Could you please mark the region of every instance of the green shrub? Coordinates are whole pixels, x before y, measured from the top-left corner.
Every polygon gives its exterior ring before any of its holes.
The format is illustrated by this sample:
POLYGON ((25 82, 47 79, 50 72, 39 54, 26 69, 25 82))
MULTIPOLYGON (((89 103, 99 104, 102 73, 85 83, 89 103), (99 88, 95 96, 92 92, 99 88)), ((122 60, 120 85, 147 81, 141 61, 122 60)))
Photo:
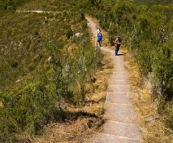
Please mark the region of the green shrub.
POLYGON ((8 119, 13 121, 6 125, 7 131, 6 135, 7 134, 11 135, 17 133, 21 133, 24 131, 29 134, 33 134, 37 133, 40 129, 42 129, 45 124, 50 120, 53 113, 52 111, 54 110, 56 101, 56 96, 54 88, 52 84, 44 77, 44 79, 41 79, 39 82, 26 85, 23 89, 14 89, 12 90, 10 89, 3 94, 1 98, 4 106, 1 110, 1 117, 5 117, 1 122, 0 120, 1 124, 5 124, 6 120, 4 119, 8 119))

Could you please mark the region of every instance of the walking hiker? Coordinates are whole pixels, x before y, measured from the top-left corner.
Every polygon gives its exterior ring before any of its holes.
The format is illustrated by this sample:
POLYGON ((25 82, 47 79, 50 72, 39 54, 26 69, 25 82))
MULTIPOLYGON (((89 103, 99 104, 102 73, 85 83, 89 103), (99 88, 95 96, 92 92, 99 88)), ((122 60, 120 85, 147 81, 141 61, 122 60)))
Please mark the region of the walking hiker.
POLYGON ((118 55, 118 52, 121 44, 121 40, 120 36, 118 36, 115 41, 115 55, 118 55))
POLYGON ((97 34, 97 41, 100 47, 102 47, 102 36, 101 29, 97 34))

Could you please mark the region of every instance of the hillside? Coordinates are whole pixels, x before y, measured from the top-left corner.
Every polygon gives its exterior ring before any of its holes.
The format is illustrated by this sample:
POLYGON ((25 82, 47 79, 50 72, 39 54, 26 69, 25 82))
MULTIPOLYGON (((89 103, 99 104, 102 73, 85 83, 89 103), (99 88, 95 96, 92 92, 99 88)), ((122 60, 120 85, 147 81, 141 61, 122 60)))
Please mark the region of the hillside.
MULTIPOLYGON (((0 19, 0 58, 1 62, 0 69, 0 108, 0 142, 16 142, 25 139, 26 136, 29 136, 41 134, 42 129, 51 122, 64 122, 85 115, 89 117, 87 121, 93 120, 103 113, 104 93, 99 94, 99 96, 92 98, 92 94, 101 90, 104 92, 106 88, 106 84, 98 85, 99 80, 95 78, 95 73, 105 68, 111 69, 112 65, 106 65, 102 60, 104 56, 99 49, 95 49, 88 36, 87 23, 84 17, 84 13, 80 9, 80 3, 76 1, 67 2, 62 0, 46 2, 46 0, 41 3, 38 1, 29 1, 20 4, 16 3, 6 3, 16 6, 11 11, 4 9, 4 13, 0 19), (98 104, 93 111, 88 108, 86 108, 90 102, 98 104), (46 12, 35 12, 31 10, 41 10, 46 12)), ((107 75, 100 79, 104 80, 109 75, 110 71, 104 74, 107 75)), ((103 120, 100 118, 96 123, 100 124, 103 120)))
MULTIPOLYGON (((111 44, 110 48, 114 48, 113 46, 116 36, 120 35, 122 38, 122 46, 129 54, 127 59, 137 66, 136 71, 139 71, 139 75, 133 74, 131 81, 134 85, 143 89, 147 83, 149 94, 142 93, 138 90, 135 106, 138 112, 142 117, 141 121, 144 128, 144 140, 147 142, 168 141, 173 129, 172 111, 173 107, 172 95, 173 91, 173 67, 172 69, 173 55, 172 41, 173 33, 173 9, 170 1, 164 1, 163 5, 156 5, 159 1, 152 3, 145 1, 144 3, 125 1, 104 1, 86 0, 82 1, 50 0, 51 1, 43 0, 42 2, 35 0, 24 0, 14 1, 0 0, 0 67, 0 142, 21 142, 24 140, 34 140, 36 136, 49 135, 49 130, 62 133, 58 139, 63 140, 66 135, 69 135, 65 141, 71 140, 80 142, 80 136, 84 137, 90 135, 96 130, 100 130, 100 126, 104 123, 104 104, 107 86, 107 81, 112 69, 112 64, 106 53, 102 52, 99 48, 95 48, 95 39, 89 37, 88 24, 85 18, 86 14, 98 19, 98 24, 103 30, 105 35, 104 44, 107 45, 111 44), (145 121, 150 115, 155 117, 157 114, 160 120, 146 126, 145 121), (162 129, 156 128, 158 122, 162 129), (151 136, 147 136, 149 131, 153 132, 151 136), (68 128, 70 133, 63 131, 68 128), (148 112, 142 110, 140 106, 147 110, 148 112), (74 124, 78 130, 73 129, 74 124), (135 5, 137 4, 148 4, 146 5, 135 5), (43 129, 47 129, 45 134, 43 129), (157 133, 153 130, 159 130, 157 133)), ((134 67, 127 67, 130 71, 134 67)))
POLYGON ((173 4, 173 1, 171 0, 163 0, 165 1, 159 0, 151 0, 153 1, 149 0, 134 0, 133 3, 137 5, 147 5, 148 6, 157 5, 161 4, 159 5, 168 5, 173 4))

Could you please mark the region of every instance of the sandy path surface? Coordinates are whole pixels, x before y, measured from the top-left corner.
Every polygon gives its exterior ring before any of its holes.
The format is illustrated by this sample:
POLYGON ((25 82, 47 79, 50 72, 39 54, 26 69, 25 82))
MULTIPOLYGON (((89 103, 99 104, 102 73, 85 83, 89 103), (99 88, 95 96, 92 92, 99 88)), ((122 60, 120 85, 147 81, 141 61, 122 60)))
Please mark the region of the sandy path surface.
MULTIPOLYGON (((112 59, 114 68, 108 84, 107 94, 105 104, 105 114, 106 120, 104 125, 103 126, 103 132, 99 132, 94 135, 87 143, 135 143, 139 143, 143 142, 142 138, 142 134, 139 129, 137 125, 137 118, 130 99, 133 95, 133 94, 130 90, 130 85, 128 82, 128 74, 124 66, 125 66, 125 62, 123 58, 123 55, 117 56, 115 56, 115 51, 104 47, 101 47, 102 50, 109 52, 112 59)), ((93 35, 93 37, 96 37, 96 24, 89 18, 87 18, 89 24, 88 24, 92 31, 93 35)))

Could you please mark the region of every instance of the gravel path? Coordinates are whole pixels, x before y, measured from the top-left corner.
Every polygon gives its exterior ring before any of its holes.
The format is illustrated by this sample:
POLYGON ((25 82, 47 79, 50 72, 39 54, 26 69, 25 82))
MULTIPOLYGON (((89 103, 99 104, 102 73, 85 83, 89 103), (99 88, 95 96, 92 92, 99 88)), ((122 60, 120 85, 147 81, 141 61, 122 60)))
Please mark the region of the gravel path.
MULTIPOLYGON (((105 51, 110 52, 110 55, 113 61, 114 67, 113 72, 110 78, 108 86, 106 99, 105 104, 105 114, 106 120, 104 125, 103 126, 103 132, 96 133, 94 137, 88 141, 86 142, 95 143, 139 143, 143 142, 142 137, 142 135, 136 124, 137 120, 136 115, 135 113, 130 99, 133 94, 130 90, 130 86, 128 82, 128 77, 125 67, 124 69, 125 62, 122 55, 120 56, 115 56, 115 54, 114 50, 111 50, 107 48, 102 47, 101 49, 105 51)), ((93 36, 96 37, 96 25, 91 19, 87 18, 89 24, 88 24, 92 30, 93 36)))

